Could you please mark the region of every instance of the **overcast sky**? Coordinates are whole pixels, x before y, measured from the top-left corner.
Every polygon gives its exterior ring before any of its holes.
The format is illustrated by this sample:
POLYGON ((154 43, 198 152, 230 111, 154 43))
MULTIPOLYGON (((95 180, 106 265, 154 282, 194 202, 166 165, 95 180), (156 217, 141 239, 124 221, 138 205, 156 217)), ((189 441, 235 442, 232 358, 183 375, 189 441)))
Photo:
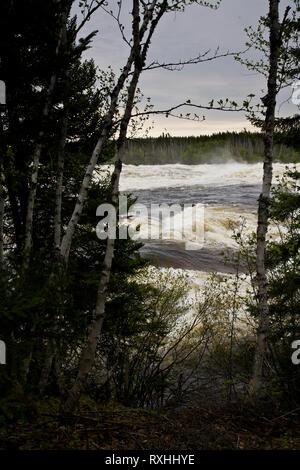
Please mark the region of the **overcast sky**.
MULTIPOLYGON (((224 0, 217 11, 197 5, 187 7, 185 12, 169 13, 163 18, 157 29, 149 51, 148 63, 154 60, 170 62, 193 57, 210 49, 213 53, 219 45, 221 52, 244 50, 246 38, 244 28, 250 25, 256 25, 260 16, 265 15, 268 9, 268 0, 224 0)), ((213 98, 229 98, 241 102, 250 92, 262 96, 266 85, 264 77, 250 71, 238 63, 231 56, 210 62, 187 66, 181 71, 154 70, 145 72, 141 79, 140 86, 145 96, 149 96, 156 109, 164 109, 189 99, 196 103, 206 104, 213 98)), ((98 29, 98 34, 93 43, 93 47, 86 53, 86 57, 93 58, 98 66, 105 69, 110 65, 116 73, 124 65, 128 52, 128 47, 122 40, 113 19, 106 12, 98 10, 87 25, 85 32, 98 29)), ((155 118, 154 126, 149 135, 157 136, 164 132, 168 132, 173 136, 209 134, 220 131, 238 131, 252 128, 242 113, 228 113, 213 111, 204 113, 207 120, 203 122, 193 122, 160 116, 155 118)), ((281 115, 296 113, 295 105, 285 102, 293 90, 286 90, 280 97, 278 104, 282 103, 280 110, 281 115)), ((130 24, 131 0, 124 0, 123 20, 125 27, 130 24)), ((281 0, 281 12, 289 2, 281 0)), ((112 6, 115 2, 110 0, 112 6)))

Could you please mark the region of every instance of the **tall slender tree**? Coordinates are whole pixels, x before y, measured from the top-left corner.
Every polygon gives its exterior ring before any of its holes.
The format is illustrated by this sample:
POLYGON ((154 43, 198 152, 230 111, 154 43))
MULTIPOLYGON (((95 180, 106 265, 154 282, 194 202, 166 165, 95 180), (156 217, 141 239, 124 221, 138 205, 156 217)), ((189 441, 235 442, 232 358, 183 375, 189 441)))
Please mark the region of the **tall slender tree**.
POLYGON ((269 310, 267 290, 267 280, 265 263, 266 243, 266 237, 268 228, 269 212, 269 204, 272 181, 274 146, 275 115, 276 105, 276 99, 278 91, 278 83, 277 78, 280 53, 282 42, 283 25, 280 25, 279 18, 279 6, 280 0, 269 0, 269 13, 268 17, 269 35, 269 49, 270 47, 269 60, 267 95, 262 99, 263 104, 266 108, 263 130, 264 134, 264 158, 262 190, 259 198, 258 211, 257 236, 256 257, 256 277, 258 304, 259 322, 257 332, 257 343, 255 353, 253 369, 253 374, 249 389, 249 394, 252 400, 257 398, 262 384, 263 365, 266 353, 266 343, 269 327, 269 310))

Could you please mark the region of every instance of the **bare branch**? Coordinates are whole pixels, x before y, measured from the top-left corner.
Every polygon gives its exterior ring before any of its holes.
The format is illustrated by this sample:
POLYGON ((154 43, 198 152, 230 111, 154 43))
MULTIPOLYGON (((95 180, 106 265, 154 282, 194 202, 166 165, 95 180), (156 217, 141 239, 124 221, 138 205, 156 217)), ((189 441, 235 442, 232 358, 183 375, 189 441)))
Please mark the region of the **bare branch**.
MULTIPOLYGON (((194 120, 198 121, 200 120, 199 116, 195 115, 191 117, 190 113, 184 114, 173 114, 173 112, 185 106, 200 109, 209 110, 213 110, 227 112, 251 112, 254 107, 250 106, 251 99, 250 97, 249 101, 245 101, 242 105, 238 106, 234 101, 224 100, 218 100, 219 106, 215 106, 211 103, 207 105, 203 105, 192 103, 188 101, 179 104, 166 109, 158 110, 148 110, 143 112, 139 112, 131 115, 131 119, 132 118, 149 115, 156 115, 161 114, 166 116, 166 117, 170 116, 175 117, 181 119, 194 120)), ((114 123, 114 127, 120 123, 120 119, 114 123)), ((256 105, 257 107, 260 105, 256 105)))
POLYGON ((92 0, 88 8, 86 16, 84 18, 75 31, 75 35, 76 37, 79 32, 89 20, 95 11, 101 7, 105 4, 106 0, 92 0), (93 6, 96 1, 96 4, 93 8, 93 6))
POLYGON ((122 8, 122 0, 119 0, 118 5, 118 11, 116 15, 114 14, 112 10, 109 10, 102 6, 102 9, 116 21, 123 40, 129 47, 131 47, 131 43, 130 42, 126 37, 124 31, 124 27, 121 22, 120 19, 121 12, 122 8))
POLYGON ((218 54, 219 48, 218 46, 213 56, 206 57, 211 51, 210 49, 203 53, 193 58, 186 60, 180 60, 176 62, 162 63, 155 61, 151 62, 148 66, 143 69, 143 71, 156 69, 161 68, 172 71, 176 70, 179 71, 183 69, 185 65, 191 65, 210 61, 221 58, 232 56, 236 57, 237 56, 243 54, 249 50, 249 46, 246 50, 238 52, 231 52, 227 51, 226 53, 218 54))

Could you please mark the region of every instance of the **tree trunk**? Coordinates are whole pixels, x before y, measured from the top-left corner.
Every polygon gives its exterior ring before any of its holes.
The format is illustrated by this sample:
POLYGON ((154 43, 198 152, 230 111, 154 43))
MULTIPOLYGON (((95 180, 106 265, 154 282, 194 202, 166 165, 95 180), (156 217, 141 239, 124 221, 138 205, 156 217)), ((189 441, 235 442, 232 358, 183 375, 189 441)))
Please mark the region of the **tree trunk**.
POLYGON ((2 172, 0 175, 1 180, 0 181, 0 273, 4 271, 4 213, 5 199, 5 195, 4 180, 2 172))
MULTIPOLYGON (((42 142, 44 135, 43 126, 38 135, 37 142, 34 149, 33 158, 33 163, 31 175, 26 217, 25 230, 24 255, 23 269, 27 269, 29 263, 30 253, 32 245, 32 235, 33 215, 36 193, 40 158, 42 149, 42 142)), ((44 120, 48 117, 52 101, 57 78, 57 72, 55 71, 51 76, 49 85, 46 94, 45 102, 42 114, 43 116, 42 120, 43 120, 42 126, 46 125, 44 120)), ((69 15, 72 1, 69 1, 66 8, 62 14, 62 23, 60 28, 58 40, 55 53, 56 57, 58 56, 63 42, 66 36, 67 22, 69 15)))
POLYGON ((61 126, 61 134, 58 148, 57 169, 57 178, 56 185, 55 204, 54 227, 54 249, 55 253, 60 252, 60 248, 62 227, 62 221, 61 217, 62 211, 63 180, 64 170, 64 154, 67 135, 68 123, 68 112, 65 104, 65 108, 63 114, 61 126))
MULTIPOLYGON (((114 251, 114 239, 108 238, 101 276, 98 288, 97 299, 94 320, 90 326, 88 332, 87 339, 84 345, 80 360, 79 369, 76 379, 72 388, 68 393, 66 401, 63 406, 63 413, 67 414, 73 412, 76 407, 87 378, 94 362, 95 354, 99 336, 101 332, 105 313, 105 304, 108 284, 109 282, 113 257, 114 251)), ((120 158, 115 162, 115 167, 112 179, 112 201, 115 206, 117 206, 119 181, 122 165, 120 158)))
POLYGON ((259 325, 257 331, 257 341, 253 369, 253 374, 249 389, 249 394, 252 399, 258 398, 258 394, 262 384, 263 367, 266 350, 266 342, 269 326, 269 311, 267 291, 267 282, 265 264, 266 236, 268 227, 269 207, 269 202, 272 179, 273 151, 273 145, 275 114, 277 90, 277 80, 278 62, 280 50, 279 0, 269 0, 270 42, 270 53, 268 83, 268 92, 263 101, 266 107, 266 111, 264 129, 265 134, 264 139, 264 162, 262 191, 259 198, 258 213, 257 238, 256 257, 256 280, 258 296, 259 325))
MULTIPOLYGON (((62 271, 60 252, 61 235, 62 227, 62 221, 61 217, 62 209, 63 182, 64 170, 64 155, 67 136, 68 124, 68 98, 66 95, 61 122, 61 132, 58 146, 56 187, 55 200, 54 229, 54 254, 55 262, 49 279, 51 283, 55 278, 55 273, 62 271)), ((40 395, 44 390, 44 389, 47 384, 53 361, 57 352, 56 344, 55 340, 50 338, 47 345, 44 362, 42 367, 39 385, 39 389, 40 395)), ((51 333, 53 334, 57 333, 56 318, 51 328, 51 333)), ((61 289, 59 282, 57 282, 55 288, 60 295, 61 289)), ((66 94, 68 94, 69 83, 67 79, 66 86, 66 94)), ((59 316, 59 312, 57 312, 57 316, 59 316)))
POLYGON ((39 389, 39 393, 42 394, 48 382, 48 381, 52 366, 55 355, 56 350, 55 343, 54 339, 49 339, 48 342, 45 353, 45 358, 42 369, 41 373, 38 387, 39 389))
MULTIPOLYGON (((96 349, 101 332, 105 315, 105 307, 110 276, 114 252, 115 239, 107 237, 107 242, 105 255, 101 277, 99 282, 94 320, 90 326, 85 344, 81 355, 78 374, 72 388, 69 392, 66 400, 62 408, 63 413, 69 414, 73 412, 77 405, 82 391, 92 367, 95 359, 96 349)), ((151 23, 149 34, 141 54, 139 27, 139 0, 133 0, 133 46, 132 50, 135 64, 134 71, 128 90, 128 94, 125 111, 120 126, 120 133, 117 145, 118 155, 111 181, 111 203, 117 210, 119 189, 119 181, 122 169, 122 163, 120 157, 120 152, 126 139, 127 131, 132 111, 136 89, 145 60, 152 35, 157 24, 164 12, 166 5, 161 7, 161 10, 155 19, 151 23)))
MULTIPOLYGON (((69 256, 72 240, 75 230, 80 218, 87 195, 92 176, 99 157, 106 142, 109 137, 109 134, 113 125, 113 118, 118 106, 118 100, 120 93, 124 86, 125 82, 128 77, 135 58, 135 52, 133 46, 126 64, 111 95, 111 102, 109 110, 104 121, 101 134, 95 147, 85 173, 74 209, 61 243, 61 256, 65 263, 67 263, 69 256)), ((153 16, 157 0, 153 0, 153 1, 144 16, 143 23, 139 31, 139 40, 142 41, 144 35, 153 16)))

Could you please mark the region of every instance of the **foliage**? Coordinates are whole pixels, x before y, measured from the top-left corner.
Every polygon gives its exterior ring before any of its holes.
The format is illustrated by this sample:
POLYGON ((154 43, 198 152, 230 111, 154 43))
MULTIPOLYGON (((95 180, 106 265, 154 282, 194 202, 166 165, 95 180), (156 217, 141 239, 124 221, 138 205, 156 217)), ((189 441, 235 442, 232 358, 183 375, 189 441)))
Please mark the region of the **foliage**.
POLYGON ((299 317, 300 305, 300 214, 299 171, 295 168, 286 172, 283 177, 274 188, 270 209, 271 220, 277 225, 280 239, 269 242, 267 253, 267 266, 269 274, 270 320, 270 335, 269 339, 271 356, 277 373, 281 388, 288 399, 298 401, 300 382, 299 369, 292 363, 291 358, 292 351, 291 346, 292 342, 300 337, 300 321, 299 317))
MULTIPOLYGON (((164 134, 157 138, 136 138, 128 140, 123 152, 123 158, 125 163, 130 164, 160 164, 175 163, 190 164, 213 163, 224 163, 232 160, 251 163, 255 163, 263 160, 263 135, 260 133, 254 133, 245 131, 238 133, 230 133, 230 132, 214 134, 210 136, 188 137, 172 137, 168 134, 164 134)), ((275 145, 275 160, 281 162, 290 162, 299 161, 299 152, 297 148, 293 148, 293 143, 297 139, 289 139, 287 143, 282 140, 282 135, 278 135, 278 144, 275 145)))
MULTIPOLYGON (((291 358, 293 351, 291 344, 300 337, 299 308, 299 266, 300 226, 299 217, 300 213, 299 172, 296 167, 288 167, 282 177, 278 177, 272 189, 272 194, 269 207, 269 225, 273 227, 272 234, 267 241, 266 258, 266 264, 268 284, 269 318, 268 352, 265 370, 265 390, 266 397, 272 398, 290 406, 298 403, 299 387, 299 369, 292 362, 291 358)), ((255 256, 256 234, 245 237, 241 229, 236 229, 235 238, 239 246, 239 251, 241 258, 249 270, 249 278, 253 287, 248 291, 246 302, 248 310, 254 321, 258 318, 257 301, 257 289, 255 275, 255 256)))

